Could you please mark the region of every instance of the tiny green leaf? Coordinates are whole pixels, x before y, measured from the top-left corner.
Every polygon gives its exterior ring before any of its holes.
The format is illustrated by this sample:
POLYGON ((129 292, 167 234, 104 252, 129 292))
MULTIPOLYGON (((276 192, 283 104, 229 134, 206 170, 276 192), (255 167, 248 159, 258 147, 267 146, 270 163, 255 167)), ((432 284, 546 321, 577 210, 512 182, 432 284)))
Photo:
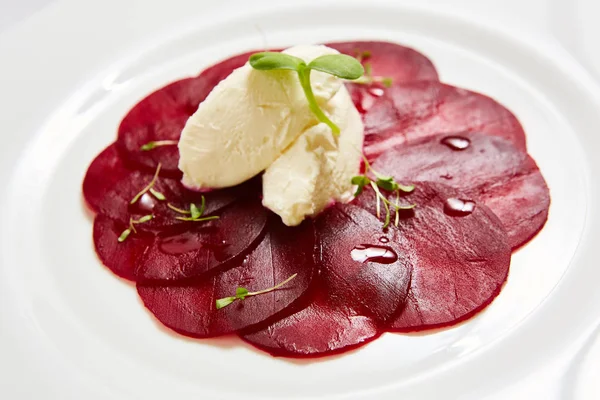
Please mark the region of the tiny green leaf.
POLYGON ((368 185, 370 183, 370 179, 367 176, 361 175, 357 176, 355 176, 351 179, 351 183, 355 185, 364 186, 368 185))
POLYGON ((282 53, 276 52, 262 52, 251 55, 249 59, 249 62, 252 68, 259 70, 291 70, 298 71, 301 67, 306 65, 304 61, 297 57, 282 53))
POLYGON ((239 288, 236 288, 236 295, 235 297, 241 300, 245 299, 249 292, 246 288, 241 287, 237 287, 239 288))
POLYGON ((371 63, 367 62, 365 64, 364 62, 365 76, 371 76, 372 74, 372 67, 371 63))
POLYGON ((120 243, 125 241, 131 233, 131 229, 127 228, 129 229, 125 229, 118 238, 118 242, 120 243))
POLYGON ((330 54, 328 55, 320 56, 309 63, 308 68, 333 75, 343 79, 354 80, 360 78, 365 72, 364 68, 359 61, 353 57, 343 54, 330 54))
POLYGON ((382 84, 387 88, 388 88, 392 87, 393 83, 393 79, 389 77, 385 77, 381 79, 382 84))
POLYGON ((144 223, 150 221, 153 217, 153 215, 145 215, 138 220, 136 221, 132 221, 135 223, 144 223))
POLYGON ((152 188, 150 188, 149 191, 154 197, 161 201, 167 200, 166 199, 166 197, 160 192, 152 188))
POLYGON ((202 215, 200 211, 194 203, 191 203, 190 208, 190 212, 192 220, 193 219, 197 219, 202 215))
POLYGON ((387 191, 394 191, 398 189, 398 185, 394 180, 392 177, 388 177, 384 178, 378 178, 376 182, 377 186, 387 191))
POLYGON ((406 193, 410 193, 414 191, 415 187, 414 185, 405 185, 397 183, 398 189, 406 193))
POLYGON ((216 300, 216 308, 217 310, 227 306, 234 302, 236 299, 236 297, 232 297, 234 296, 230 297, 227 297, 219 299, 216 300))
POLYGON ((204 195, 202 195, 201 198, 201 206, 199 212, 201 217, 204 213, 206 209, 206 199, 204 195))
POLYGON ((363 192, 365 186, 369 185, 371 181, 370 180, 367 176, 363 175, 359 176, 356 176, 352 178, 351 182, 353 185, 357 185, 357 189, 354 195, 355 197, 359 195, 363 192))
POLYGON ((143 151, 148 151, 153 149, 156 147, 156 143, 154 142, 149 142, 141 146, 140 150, 143 151))
POLYGON ((236 300, 243 300, 247 297, 256 296, 275 291, 288 283, 296 277, 297 272, 282 282, 272 287, 258 291, 254 292, 249 292, 246 288, 240 287, 236 288, 236 296, 227 297, 220 299, 216 300, 216 305, 217 309, 222 308, 232 303, 236 300))
POLYGON ((409 205, 394 205, 394 207, 398 210, 411 210, 415 208, 416 208, 417 205, 415 204, 411 204, 409 205))
POLYGON ((152 141, 145 144, 140 147, 141 152, 142 151, 149 151, 157 147, 164 146, 178 145, 178 140, 160 140, 158 141, 152 141))

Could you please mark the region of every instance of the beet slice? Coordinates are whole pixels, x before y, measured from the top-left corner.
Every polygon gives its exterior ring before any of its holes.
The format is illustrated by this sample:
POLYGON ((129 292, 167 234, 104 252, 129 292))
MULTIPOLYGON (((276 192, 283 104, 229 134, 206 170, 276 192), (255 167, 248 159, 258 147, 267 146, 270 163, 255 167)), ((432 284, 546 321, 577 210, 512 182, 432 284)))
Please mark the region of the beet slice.
POLYGON ((94 225, 94 240, 98 256, 106 266, 118 275, 127 279, 140 282, 156 281, 167 282, 197 278, 207 273, 228 267, 230 263, 242 257, 253 248, 256 242, 261 238, 264 231, 268 214, 257 200, 251 202, 239 201, 220 212, 220 219, 206 222, 189 222, 181 224, 176 228, 154 234, 145 231, 143 226, 139 224, 137 233, 133 233, 122 243, 118 243, 118 238, 128 225, 102 215, 97 216, 94 225))
POLYGON ((507 230, 511 247, 517 248, 531 239, 543 226, 547 219, 550 202, 550 196, 548 187, 534 160, 526 153, 508 141, 499 137, 473 133, 465 133, 458 136, 435 136, 413 144, 397 146, 381 155, 374 164, 374 169, 384 174, 391 175, 397 179, 422 180, 444 183, 459 189, 467 196, 479 199, 489 207, 499 218, 507 230))
POLYGON ((526 138, 522 127, 516 117, 506 108, 494 100, 481 94, 437 82, 430 81, 426 82, 415 82, 390 88, 384 94, 364 116, 365 130, 365 153, 371 159, 394 146, 408 142, 413 142, 429 136, 444 134, 449 135, 458 135, 470 132, 478 132, 501 137, 510 141, 519 149, 526 150, 526 138))
MULTIPOLYGON (((400 85, 415 81, 438 81, 439 77, 434 65, 425 55, 411 48, 394 43, 378 41, 352 41, 350 42, 337 42, 325 44, 343 53, 358 58, 369 69, 373 77, 380 77, 391 78, 393 85, 400 85)), ((387 89, 382 83, 364 84, 358 84, 348 83, 347 86, 355 105, 360 112, 364 113, 374 105, 387 89)))
POLYGON ((321 272, 307 306, 267 327, 243 336, 244 340, 276 356, 299 357, 319 357, 361 346, 379 336, 382 327, 390 321, 403 306, 409 285, 412 267, 405 256, 401 241, 390 240, 387 244, 382 243, 381 222, 367 211, 351 205, 336 205, 323 213, 315 220, 319 241, 319 257, 321 272))
POLYGON ((152 214, 154 218, 140 228, 146 230, 156 230, 183 223, 174 218, 182 215, 175 212, 166 205, 169 203, 178 208, 188 210, 191 203, 195 203, 199 208, 204 195, 206 207, 204 215, 209 215, 222 209, 240 198, 257 198, 260 194, 260 182, 255 179, 235 187, 204 193, 200 193, 186 189, 179 181, 160 176, 153 188, 165 195, 166 200, 160 201, 149 193, 145 194, 134 205, 130 204, 131 200, 152 180, 153 174, 131 169, 126 166, 119 155, 115 145, 111 145, 98 155, 90 165, 83 182, 83 195, 87 202, 94 211, 124 223, 129 221, 130 217, 137 220, 144 215, 152 214))
MULTIPOLYGON (((467 195, 445 185, 426 182, 417 182, 415 191, 402 199, 402 203, 414 203, 418 206, 411 212, 404 212, 397 228, 392 225, 390 231, 396 231, 396 237, 403 238, 405 244, 403 249, 404 255, 411 260, 413 267, 411 283, 404 310, 389 326, 389 330, 403 332, 424 330, 452 325, 469 318, 487 306, 499 293, 507 277, 510 265, 511 251, 507 234, 501 222, 487 206, 474 202, 473 212, 457 213, 448 208, 447 199, 470 200, 467 195)), ((357 203, 375 214, 375 197, 370 189, 358 197, 357 203)))
POLYGON ((151 141, 166 140, 178 140, 188 118, 197 110, 198 106, 206 97, 215 86, 237 68, 243 66, 253 52, 247 52, 227 59, 206 69, 199 76, 176 81, 152 93, 139 102, 124 118, 119 127, 117 145, 127 162, 150 171, 154 170, 160 161, 165 173, 177 178, 181 178, 181 173, 178 169, 179 153, 176 145, 158 147, 149 151, 140 151, 141 146, 151 141))
POLYGON ((249 327, 278 317, 288 308, 296 303, 308 289, 317 269, 313 258, 315 235, 313 224, 309 221, 297 227, 291 228, 284 225, 276 218, 272 217, 263 240, 245 259, 226 271, 196 284, 176 286, 158 286, 138 284, 137 289, 145 305, 161 323, 183 335, 202 338, 221 335, 249 327), (246 298, 219 310, 214 307, 216 299, 235 295, 237 286, 242 286, 253 292, 272 287, 284 281, 294 274, 299 274, 279 289, 266 294, 246 298))

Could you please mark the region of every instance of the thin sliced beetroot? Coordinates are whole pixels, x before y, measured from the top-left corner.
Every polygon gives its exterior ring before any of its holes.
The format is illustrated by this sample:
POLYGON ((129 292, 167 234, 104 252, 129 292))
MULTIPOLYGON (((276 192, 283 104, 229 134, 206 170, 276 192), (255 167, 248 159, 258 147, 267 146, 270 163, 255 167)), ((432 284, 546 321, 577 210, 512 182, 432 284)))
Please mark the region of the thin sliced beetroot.
POLYGON ((153 171, 160 161, 165 172, 179 179, 182 173, 178 170, 179 152, 175 145, 159 147, 149 151, 140 151, 141 146, 151 141, 166 140, 178 140, 188 118, 197 110, 198 106, 218 83, 236 69, 244 65, 253 52, 248 52, 227 59, 205 70, 197 77, 183 79, 172 83, 154 92, 139 102, 125 117, 119 125, 117 147, 128 162, 149 171, 153 171))
POLYGON ((83 191, 84 197, 93 210, 120 222, 128 223, 129 218, 138 219, 144 215, 151 214, 155 217, 141 228, 151 231, 182 223, 175 218, 181 215, 168 208, 167 202, 181 209, 189 209, 190 203, 194 203, 200 208, 202 195, 206 201, 205 215, 209 215, 222 209, 240 198, 258 198, 260 191, 259 181, 253 180, 236 187, 204 193, 200 193, 186 189, 178 180, 160 176, 153 188, 166 196, 166 201, 161 201, 148 193, 141 197, 139 201, 132 206, 129 202, 152 180, 153 174, 131 169, 125 166, 114 144, 107 148, 96 157, 88 169, 83 184, 83 191))
POLYGON ((320 275, 307 306, 276 322, 255 332, 243 336, 244 340, 276 356, 299 357, 318 357, 350 349, 362 345, 379 336, 382 326, 388 323, 403 306, 409 285, 412 267, 404 255, 400 243, 392 241, 386 245, 375 250, 380 256, 382 250, 392 257, 358 261, 360 255, 352 256, 354 250, 360 252, 360 246, 383 246, 380 240, 382 234, 380 221, 363 209, 350 205, 336 205, 322 214, 315 220, 320 245, 318 254, 321 268, 320 275))
POLYGON ((241 262, 224 272, 193 285, 171 286, 157 286, 138 284, 137 289, 145 305, 156 317, 160 322, 183 335, 202 338, 226 334, 277 318, 300 299, 309 287, 317 270, 313 257, 315 238, 314 226, 309 220, 298 227, 291 228, 283 225, 278 218, 272 218, 262 242, 241 262), (252 292, 272 287, 297 273, 298 275, 283 287, 270 293, 249 297, 218 310, 214 308, 216 299, 235 295, 237 286, 245 287, 252 292))
MULTIPOLYGON (((508 275, 511 256, 511 249, 506 232, 501 222, 487 206, 477 202, 472 213, 460 216, 449 215, 445 210, 447 199, 454 198, 468 200, 463 193, 445 185, 426 182, 416 182, 415 192, 402 199, 402 203, 418 204, 413 213, 404 213, 397 229, 392 226, 389 231, 395 231, 396 238, 402 238, 405 244, 404 255, 413 263, 413 271, 405 308, 397 318, 389 324, 388 330, 404 332, 424 330, 452 325, 469 318, 487 306, 499 293, 508 275)), ((358 204, 375 214, 375 198, 372 191, 366 191, 356 200, 358 204)))
POLYGON ((547 219, 550 202, 549 189, 534 160, 526 153, 502 138, 483 134, 465 133, 458 136, 435 136, 417 143, 398 146, 382 154, 374 164, 374 169, 387 175, 393 175, 396 179, 423 180, 444 183, 459 189, 465 195, 481 200, 498 216, 507 230, 511 246, 516 249, 532 238, 543 226, 547 219), (464 149, 459 149, 465 144, 469 146, 464 149), (459 148, 451 145, 453 141, 459 148))
POLYGON ((433 135, 458 135, 470 132, 478 132, 501 137, 508 140, 521 150, 526 150, 526 138, 522 127, 516 117, 506 108, 491 98, 478 93, 432 81, 426 82, 415 82, 400 86, 394 86, 387 91, 364 116, 365 130, 365 154, 372 159, 391 147, 408 142, 413 142, 433 135))
POLYGON ((94 240, 97 253, 104 265, 123 278, 139 282, 171 282, 202 277, 206 273, 212 273, 225 268, 248 253, 262 236, 265 228, 268 214, 258 201, 247 202, 239 201, 220 212, 220 219, 213 221, 184 223, 175 228, 155 234, 146 232, 141 224, 137 226, 139 232, 130 234, 124 242, 119 243, 117 239, 127 227, 127 223, 116 221, 103 215, 97 215, 94 225, 94 240))
MULTIPOLYGON (((343 53, 355 57, 362 58, 363 64, 369 67, 372 76, 379 77, 391 78, 393 85, 402 85, 409 82, 420 81, 439 81, 438 74, 433 64, 427 57, 413 49, 394 43, 378 41, 354 41, 350 42, 337 42, 325 44, 343 53)), ((367 85, 348 83, 347 86, 351 94, 354 103, 360 112, 363 113, 373 106, 387 89, 383 84, 377 83, 367 85)))

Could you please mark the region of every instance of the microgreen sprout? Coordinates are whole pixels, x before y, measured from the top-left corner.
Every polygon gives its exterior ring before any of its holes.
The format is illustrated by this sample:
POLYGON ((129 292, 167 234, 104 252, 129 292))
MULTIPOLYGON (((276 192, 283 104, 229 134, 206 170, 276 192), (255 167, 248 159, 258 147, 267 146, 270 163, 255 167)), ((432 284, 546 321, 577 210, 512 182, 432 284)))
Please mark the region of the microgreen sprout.
POLYGON ((363 192, 365 187, 370 186, 374 191, 376 195, 376 213, 378 218, 381 218, 381 203, 383 205, 385 212, 383 229, 387 228, 391 223, 391 210, 395 210, 395 216, 394 225, 398 227, 399 221, 399 211, 404 210, 409 210, 415 208, 417 204, 405 205, 400 205, 400 192, 410 193, 416 188, 412 185, 404 185, 396 181, 393 177, 382 175, 373 169, 367 159, 363 156, 365 167, 365 174, 356 176, 351 179, 351 183, 357 187, 354 197, 358 196, 363 192), (396 194, 394 203, 383 195, 382 190, 396 194), (373 179, 368 175, 372 173, 373 179))
POLYGON ((159 200, 165 200, 166 198, 162 193, 158 191, 153 188, 158 178, 161 168, 160 162, 157 167, 154 175, 150 183, 145 187, 137 194, 134 197, 130 202, 130 204, 135 204, 145 193, 149 192, 155 197, 159 200))
POLYGON ((141 152, 142 151, 149 151, 157 147, 177 145, 179 141, 175 140, 160 140, 156 141, 152 141, 145 144, 140 147, 141 152))
POLYGON ((342 54, 333 54, 317 57, 308 64, 303 60, 297 57, 282 53, 274 52, 262 52, 251 55, 249 59, 249 63, 254 69, 263 71, 274 70, 289 70, 296 71, 301 85, 309 105, 310 109, 319 121, 328 125, 336 136, 340 134, 340 129, 323 111, 320 107, 315 97, 311 86, 310 75, 312 70, 323 72, 344 79, 355 80, 361 77, 364 73, 364 68, 355 58, 342 54))
POLYGON ((241 287, 237 287, 235 296, 226 297, 222 298, 216 300, 216 309, 220 309, 227 306, 231 304, 237 300, 243 300, 248 297, 260 295, 275 291, 288 283, 296 277, 298 273, 296 273, 291 276, 282 282, 270 288, 254 292, 249 292, 248 289, 241 287))
POLYGON ((137 233, 137 231, 135 225, 145 223, 149 221, 153 218, 153 215, 146 215, 136 220, 132 219, 134 218, 130 218, 129 223, 129 227, 122 232, 118 238, 118 242, 121 243, 125 241, 131 234, 132 233, 137 233))
POLYGON ((375 83, 380 83, 387 88, 391 87, 393 83, 393 79, 391 77, 375 76, 372 73, 372 64, 366 60, 371 59, 371 52, 367 51, 361 51, 357 49, 355 52, 355 58, 363 65, 365 72, 363 76, 354 81, 354 83, 369 85, 375 83))
POLYGON ((185 217, 175 217, 175 219, 182 221, 200 222, 214 220, 219 219, 219 216, 209 216, 203 217, 204 213, 206 209, 206 200, 203 195, 201 198, 201 204, 199 209, 194 202, 190 204, 189 210, 181 209, 169 203, 167 205, 170 209, 180 214, 190 215, 185 217))

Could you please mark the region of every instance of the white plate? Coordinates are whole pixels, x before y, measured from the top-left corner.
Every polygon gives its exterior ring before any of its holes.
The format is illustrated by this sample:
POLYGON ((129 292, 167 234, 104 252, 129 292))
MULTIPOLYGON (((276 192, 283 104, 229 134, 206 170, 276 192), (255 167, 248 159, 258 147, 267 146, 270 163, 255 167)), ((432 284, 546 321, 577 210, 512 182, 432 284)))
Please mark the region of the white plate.
POLYGON ((553 364, 570 373, 568 382, 552 390, 552 395, 583 398, 593 392, 582 385, 590 382, 587 366, 599 362, 598 351, 580 352, 599 347, 586 337, 598 326, 600 296, 595 244, 600 238, 600 217, 593 205, 598 203, 598 185, 591 178, 600 175, 599 149, 600 91, 583 70, 558 48, 540 43, 530 43, 503 30, 451 15, 372 1, 325 5, 315 0, 296 6, 255 0, 251 11, 234 1, 219 5, 181 0, 162 5, 145 2, 60 3, 1 39, 0 108, 3 112, 0 176, 4 185, 0 211, 0 397, 14 399, 52 398, 69 399, 269 399, 292 398, 397 399, 399 395, 425 399, 502 397, 507 389, 553 364), (444 81, 492 95, 516 113, 527 131, 530 151, 539 164, 552 192, 552 204, 547 225, 536 239, 514 255, 509 281, 498 299, 481 315, 458 327, 426 335, 386 335, 358 351, 317 361, 277 360, 234 339, 197 341, 175 336, 157 324, 141 304, 132 285, 118 279, 99 264, 91 243, 91 218, 81 199, 80 185, 88 163, 105 146, 113 140, 120 118, 141 97, 167 82, 193 73, 222 58, 244 49, 351 38, 371 38, 397 41, 420 49, 434 61, 444 81))

